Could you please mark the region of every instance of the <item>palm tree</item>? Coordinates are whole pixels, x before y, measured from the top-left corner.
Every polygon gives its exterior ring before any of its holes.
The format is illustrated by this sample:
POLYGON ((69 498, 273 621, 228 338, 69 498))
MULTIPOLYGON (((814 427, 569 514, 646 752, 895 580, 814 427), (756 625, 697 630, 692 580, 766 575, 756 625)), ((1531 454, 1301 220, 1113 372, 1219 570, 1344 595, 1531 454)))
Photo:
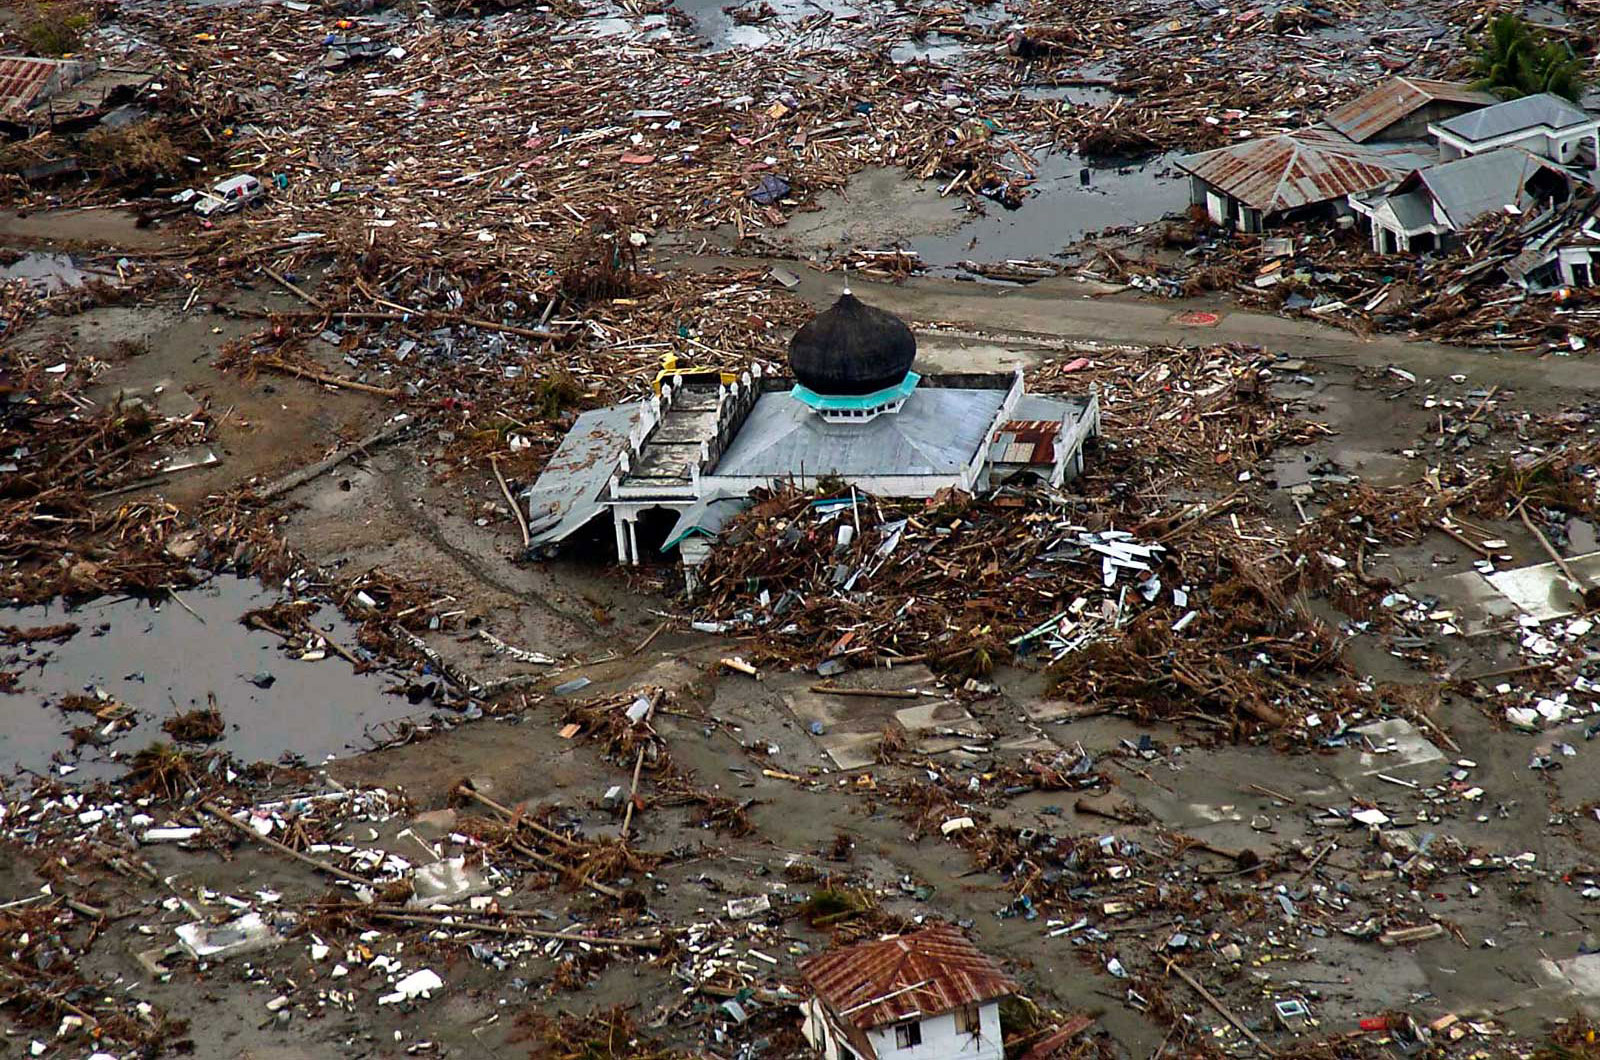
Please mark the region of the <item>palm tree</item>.
POLYGON ((1480 79, 1473 87, 1493 91, 1507 100, 1526 94, 1525 84, 1530 80, 1529 67, 1536 43, 1528 24, 1514 15, 1504 14, 1493 19, 1484 34, 1473 66, 1480 79))
POLYGON ((1550 42, 1540 50, 1535 68, 1540 91, 1556 94, 1574 102, 1578 101, 1585 89, 1584 65, 1565 42, 1550 42))
POLYGON ((1530 94, 1550 92, 1577 102, 1585 87, 1584 64, 1564 42, 1547 40, 1525 21, 1515 15, 1505 14, 1493 18, 1484 34, 1474 61, 1474 72, 1480 77, 1474 87, 1493 92, 1506 100, 1530 94))

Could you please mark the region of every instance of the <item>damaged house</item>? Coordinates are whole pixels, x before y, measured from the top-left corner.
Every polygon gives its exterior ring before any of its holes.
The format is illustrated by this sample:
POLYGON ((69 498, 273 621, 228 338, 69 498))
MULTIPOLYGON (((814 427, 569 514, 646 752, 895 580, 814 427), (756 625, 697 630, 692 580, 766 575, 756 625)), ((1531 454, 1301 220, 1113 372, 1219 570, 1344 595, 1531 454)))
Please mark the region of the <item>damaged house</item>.
POLYGON ((1520 224, 1518 233, 1521 249, 1504 262, 1505 272, 1512 280, 1535 288, 1565 286, 1588 287, 1600 282, 1600 197, 1591 192, 1584 197, 1573 199, 1541 213, 1527 215, 1520 224))
POLYGON ((94 69, 93 63, 76 60, 17 56, 0 56, 0 117, 10 124, 25 122, 28 113, 42 106, 89 75, 94 69))
MULTIPOLYGON (((1539 213, 1591 192, 1594 172, 1600 168, 1600 118, 1553 94, 1544 93, 1502 102, 1464 85, 1399 76, 1329 113, 1319 125, 1183 157, 1176 164, 1191 176, 1192 201, 1217 225, 1255 233, 1275 225, 1319 218, 1348 225, 1362 219, 1369 227, 1373 249, 1380 253, 1414 253, 1447 249, 1458 234, 1492 212, 1539 213)), ((1594 275, 1585 249, 1575 248, 1560 259, 1560 275, 1580 278, 1594 275)))
POLYGON ((1204 208, 1213 223, 1253 233, 1278 224, 1315 217, 1332 218, 1349 214, 1348 196, 1375 190, 1439 159, 1429 139, 1429 129, 1437 122, 1450 120, 1496 104, 1496 97, 1456 83, 1396 76, 1326 115, 1322 123, 1290 133, 1255 139, 1178 159, 1177 166, 1191 175, 1191 201, 1204 208))
POLYGON ((56 59, 20 56, 0 56, 0 133, 17 140, 47 129, 80 130, 100 120, 109 109, 132 99, 155 79, 153 71, 103 65, 88 59, 56 59))
MULTIPOLYGON (((1373 249, 1382 253, 1425 252, 1449 247, 1453 236, 1492 212, 1543 213, 1575 196, 1591 192, 1594 172, 1600 165, 1600 119, 1562 98, 1545 92, 1499 103, 1427 125, 1443 161, 1410 174, 1391 187, 1350 195, 1351 208, 1370 222, 1373 249)), ((1585 254, 1575 275, 1590 275, 1585 254)))
POLYGON ((1281 223, 1320 218, 1331 220, 1349 213, 1348 196, 1385 185, 1436 160, 1424 145, 1406 144, 1358 143, 1331 128, 1313 127, 1294 132, 1254 139, 1178 159, 1175 166, 1191 175, 1191 201, 1203 208, 1212 223, 1244 232, 1258 232, 1281 223))
POLYGON ((1448 248, 1453 236, 1488 214, 1509 209, 1521 213, 1565 201, 1573 194, 1575 178, 1559 166, 1524 149, 1513 147, 1470 156, 1415 171, 1391 188, 1349 197, 1352 208, 1369 222, 1374 250, 1381 253, 1407 253, 1448 248))
POLYGON ((789 482, 807 490, 827 481, 888 498, 929 498, 945 490, 980 492, 1015 474, 1032 474, 1057 487, 1083 469, 1085 446, 1100 432, 1098 395, 1044 397, 1027 394, 1021 372, 921 374, 915 371, 916 337, 903 320, 859 301, 847 290, 835 304, 799 329, 789 345, 789 376, 775 375, 754 364, 732 383, 674 376, 655 394, 636 404, 594 410, 581 415, 527 496, 532 548, 548 553, 604 514, 610 514, 619 562, 634 563, 676 548, 694 586, 693 569, 724 522, 749 504, 753 492, 789 482))
POLYGON ((1355 143, 1388 142, 1419 142, 1428 139, 1430 125, 1498 104, 1499 98, 1458 83, 1407 77, 1392 77, 1363 95, 1325 115, 1324 124, 1355 143))
POLYGON ((952 925, 937 925, 912 933, 833 950, 800 962, 799 969, 811 996, 804 1006, 803 1034, 824 1060, 1003 1060, 1004 1054, 999 1002, 1017 992, 1016 985, 952 925))

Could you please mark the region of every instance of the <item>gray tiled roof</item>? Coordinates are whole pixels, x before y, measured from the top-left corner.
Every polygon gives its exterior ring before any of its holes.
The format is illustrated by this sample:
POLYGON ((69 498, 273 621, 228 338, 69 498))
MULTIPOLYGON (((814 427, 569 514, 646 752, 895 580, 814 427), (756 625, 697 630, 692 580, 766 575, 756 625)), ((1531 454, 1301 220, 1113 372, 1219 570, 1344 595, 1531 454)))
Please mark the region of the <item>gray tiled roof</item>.
POLYGON ((1455 117, 1439 124, 1439 128, 1467 142, 1478 143, 1520 131, 1545 126, 1551 129, 1563 129, 1592 120, 1592 116, 1571 102, 1550 93, 1542 93, 1508 101, 1455 117))
POLYGON ((554 545, 577 531, 602 512, 600 495, 615 468, 640 410, 637 401, 623 405, 591 410, 580 415, 532 487, 525 491, 533 546, 554 545))
POLYGON ((1524 184, 1539 171, 1550 166, 1527 151, 1516 148, 1505 148, 1431 167, 1418 174, 1421 180, 1445 212, 1454 227, 1463 228, 1484 215, 1503 209, 1507 204, 1524 205, 1528 197, 1524 193, 1524 184))
POLYGON ((1427 196, 1419 190, 1400 195, 1390 196, 1387 201, 1399 224, 1408 231, 1424 227, 1434 222, 1433 212, 1427 196))
POLYGON ((762 393, 739 432, 710 474, 718 476, 778 478, 793 476, 954 475, 967 465, 986 442, 986 433, 1007 394, 1005 389, 970 389, 918 387, 897 414, 883 415, 864 423, 828 423, 787 392, 762 393))

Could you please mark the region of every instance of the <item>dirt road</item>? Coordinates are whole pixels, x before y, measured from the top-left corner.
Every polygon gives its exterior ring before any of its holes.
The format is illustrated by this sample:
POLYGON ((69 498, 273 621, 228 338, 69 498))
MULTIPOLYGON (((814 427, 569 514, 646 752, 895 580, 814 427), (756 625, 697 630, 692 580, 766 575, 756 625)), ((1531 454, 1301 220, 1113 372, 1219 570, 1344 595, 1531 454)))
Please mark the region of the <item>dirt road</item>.
MULTIPOLYGON (((1238 309, 1213 300, 1156 301, 1113 288, 1057 277, 1021 288, 917 276, 897 285, 852 279, 856 292, 872 303, 923 325, 937 322, 981 330, 1075 341, 1138 345, 1244 343, 1299 357, 1366 367, 1399 366, 1421 378, 1463 374, 1500 383, 1503 387, 1587 390, 1595 386, 1595 373, 1582 358, 1532 358, 1475 347, 1457 347, 1385 334, 1363 336, 1308 320, 1238 309), (1178 318, 1198 312, 1216 314, 1215 326, 1184 324, 1178 318)), ((673 263, 701 270, 758 263, 783 267, 801 278, 793 293, 821 307, 831 303, 843 285, 843 275, 807 269, 792 260, 687 256, 673 263)), ((1011 348, 1011 361, 1031 359, 1027 348, 1011 348)))

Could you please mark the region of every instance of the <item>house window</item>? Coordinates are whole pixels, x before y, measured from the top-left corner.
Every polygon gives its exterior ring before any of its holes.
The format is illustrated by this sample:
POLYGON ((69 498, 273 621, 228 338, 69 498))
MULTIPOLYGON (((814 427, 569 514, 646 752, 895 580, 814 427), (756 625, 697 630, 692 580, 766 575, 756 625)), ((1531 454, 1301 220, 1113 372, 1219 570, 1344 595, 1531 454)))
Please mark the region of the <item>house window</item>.
POLYGON ((981 1023, 978 1006, 974 1004, 968 1004, 957 1008, 954 1012, 955 1027, 958 1034, 965 1034, 976 1037, 981 1034, 981 1023))
POLYGON ((908 1049, 921 1044, 922 1040, 920 1028, 920 1023, 914 1021, 898 1025, 894 1028, 896 1049, 908 1049))

